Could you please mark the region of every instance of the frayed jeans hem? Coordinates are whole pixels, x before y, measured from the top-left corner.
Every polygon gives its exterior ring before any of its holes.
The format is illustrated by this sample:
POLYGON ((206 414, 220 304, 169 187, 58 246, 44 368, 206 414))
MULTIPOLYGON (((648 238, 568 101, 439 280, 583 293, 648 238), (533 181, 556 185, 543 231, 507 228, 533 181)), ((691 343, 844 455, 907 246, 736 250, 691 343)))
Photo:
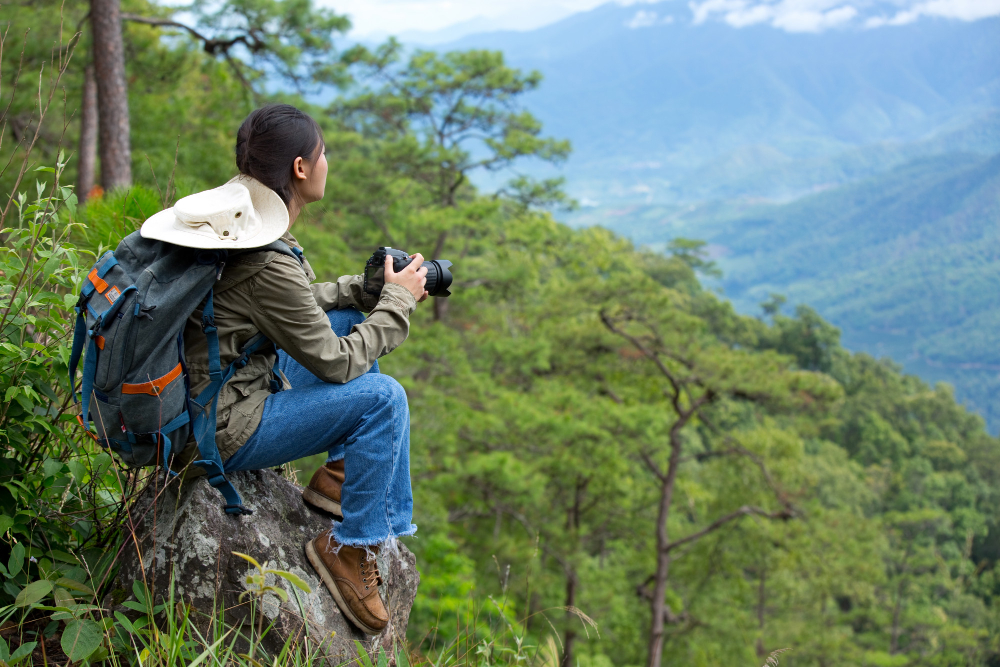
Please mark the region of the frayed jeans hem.
POLYGON ((330 535, 340 547, 344 545, 363 548, 367 551, 372 547, 377 547, 384 553, 398 553, 398 538, 416 535, 417 527, 414 523, 407 530, 394 535, 376 538, 343 538, 340 532, 343 522, 332 519, 332 529, 330 535))

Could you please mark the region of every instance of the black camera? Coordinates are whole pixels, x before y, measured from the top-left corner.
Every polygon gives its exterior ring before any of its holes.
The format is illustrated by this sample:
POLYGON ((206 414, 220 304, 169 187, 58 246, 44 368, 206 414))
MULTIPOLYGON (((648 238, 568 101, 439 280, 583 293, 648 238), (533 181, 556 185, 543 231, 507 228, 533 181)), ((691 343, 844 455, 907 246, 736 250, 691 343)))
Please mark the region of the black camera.
MULTIPOLYGON (((401 271, 413 261, 409 254, 403 251, 389 247, 380 247, 373 254, 366 263, 364 275, 364 291, 369 294, 376 295, 380 294, 385 283, 384 276, 385 261, 387 256, 391 256, 393 260, 393 270, 397 272, 401 271)), ((450 269, 452 262, 445 260, 425 260, 422 266, 427 268, 425 289, 430 296, 441 297, 451 296, 448 288, 452 285, 453 277, 450 269)))

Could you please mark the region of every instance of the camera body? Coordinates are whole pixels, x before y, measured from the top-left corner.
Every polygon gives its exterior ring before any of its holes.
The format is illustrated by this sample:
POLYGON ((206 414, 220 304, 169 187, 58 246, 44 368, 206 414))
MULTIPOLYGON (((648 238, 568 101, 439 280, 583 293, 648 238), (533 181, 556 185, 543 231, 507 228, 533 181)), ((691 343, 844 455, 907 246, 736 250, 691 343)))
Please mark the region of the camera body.
MULTIPOLYGON (((413 261, 409 254, 403 251, 389 247, 379 247, 366 262, 364 274, 364 293, 379 296, 385 283, 384 273, 386 257, 392 257, 394 273, 401 271, 413 261)), ((426 283, 425 288, 430 296, 441 297, 451 296, 448 288, 452 285, 453 278, 450 268, 453 262, 440 260, 424 260, 423 266, 427 268, 426 283)))

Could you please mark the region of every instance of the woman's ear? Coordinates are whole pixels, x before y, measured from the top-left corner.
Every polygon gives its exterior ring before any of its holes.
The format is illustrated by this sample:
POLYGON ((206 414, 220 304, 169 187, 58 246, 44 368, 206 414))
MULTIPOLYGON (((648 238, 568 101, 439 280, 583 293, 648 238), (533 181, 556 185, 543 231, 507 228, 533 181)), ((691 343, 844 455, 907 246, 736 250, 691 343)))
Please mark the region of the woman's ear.
POLYGON ((302 157, 296 157, 292 166, 293 176, 300 180, 308 180, 308 175, 305 168, 305 162, 302 157))

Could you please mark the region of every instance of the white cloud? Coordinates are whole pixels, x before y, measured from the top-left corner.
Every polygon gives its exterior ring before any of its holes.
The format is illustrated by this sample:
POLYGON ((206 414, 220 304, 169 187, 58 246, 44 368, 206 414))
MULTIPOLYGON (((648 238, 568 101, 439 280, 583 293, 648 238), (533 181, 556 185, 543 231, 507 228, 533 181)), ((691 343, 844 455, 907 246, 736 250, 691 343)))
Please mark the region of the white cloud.
POLYGON ((806 10, 798 11, 791 11, 777 15, 772 22, 773 26, 791 32, 820 32, 826 29, 838 26, 849 21, 857 15, 858 11, 852 6, 846 5, 823 12, 806 10))
POLYGON ((692 0, 689 4, 693 23, 698 24, 711 20, 720 20, 737 28, 763 23, 791 32, 817 32, 853 23, 858 19, 865 28, 910 24, 923 16, 939 17, 969 21, 1000 15, 1000 0, 891 0, 880 2, 876 0, 701 0, 692 0), (872 14, 873 6, 892 6, 888 14, 872 14))
POLYGON ((710 18, 715 14, 722 14, 726 15, 742 11, 747 8, 748 3, 744 0, 705 0, 701 3, 695 2, 690 2, 689 7, 692 12, 694 25, 701 24, 710 18))
POLYGON ((724 19, 727 23, 733 27, 740 28, 772 20, 774 17, 773 9, 767 5, 755 5, 757 6, 746 7, 729 12, 724 19))
POLYGON ((635 14, 629 21, 625 22, 625 26, 631 29, 635 29, 654 26, 655 25, 674 23, 674 17, 669 15, 661 18, 656 11, 638 10, 635 14))
POLYGON ((922 16, 938 17, 968 21, 973 21, 993 16, 1000 15, 1000 0, 927 0, 914 3, 909 7, 900 10, 891 16, 873 16, 866 20, 864 24, 866 28, 873 28, 889 25, 903 25, 914 22, 922 16))
POLYGON ((658 19, 658 14, 654 11, 638 10, 635 14, 625 25, 630 28, 633 29, 652 26, 656 24, 658 19))
POLYGON ((851 5, 842 4, 843 0, 781 0, 777 2, 754 2, 750 0, 705 0, 701 3, 695 2, 689 3, 695 25, 717 17, 733 27, 740 28, 761 23, 767 23, 777 28, 792 32, 818 32, 848 22, 858 14, 858 10, 851 5))
MULTIPOLYGON (((926 16, 970 21, 1000 14, 1000 0, 679 0, 675 0, 674 7, 686 1, 691 11, 691 21, 696 24, 716 19, 738 28, 762 24, 793 32, 814 32, 845 25, 857 25, 871 28, 909 23, 926 16)), ((461 33, 495 30, 530 30, 579 12, 592 9, 610 0, 316 0, 321 4, 351 16, 355 36, 398 34, 411 31, 436 31, 463 23, 461 33)), ((673 18, 649 7, 663 0, 612 0, 623 6, 636 6, 636 12, 626 24, 633 28, 671 22, 673 18)))

